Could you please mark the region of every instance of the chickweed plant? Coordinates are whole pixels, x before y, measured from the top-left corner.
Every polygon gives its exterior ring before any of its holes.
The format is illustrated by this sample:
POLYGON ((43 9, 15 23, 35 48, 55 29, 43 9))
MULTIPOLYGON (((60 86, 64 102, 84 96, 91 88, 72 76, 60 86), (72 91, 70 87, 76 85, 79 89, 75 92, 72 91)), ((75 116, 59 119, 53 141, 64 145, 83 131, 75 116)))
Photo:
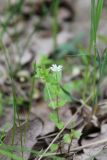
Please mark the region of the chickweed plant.
POLYGON ((69 144, 68 150, 68 154, 70 152, 71 144, 72 144, 72 140, 76 138, 79 139, 81 135, 81 133, 80 132, 73 129, 70 130, 72 131, 68 134, 69 133, 64 134, 64 135, 63 139, 66 144, 69 144))
MULTIPOLYGON (((62 79, 62 75, 63 67, 62 65, 52 64, 52 66, 48 68, 44 67, 46 66, 40 66, 39 64, 36 68, 36 73, 35 78, 39 78, 44 84, 44 91, 45 99, 49 102, 48 105, 52 110, 51 114, 50 115, 50 120, 54 122, 57 129, 60 130, 64 127, 64 124, 60 117, 59 113, 59 109, 65 105, 69 100, 66 94, 62 89, 61 87, 62 79)), ((69 144, 68 150, 69 152, 70 148, 72 141, 73 138, 79 138, 80 134, 80 132, 74 130, 70 130, 72 131, 68 134, 65 134, 63 138, 63 141, 68 144, 69 144)), ((50 148, 52 152, 58 150, 58 149, 60 146, 59 145, 54 143, 55 144, 52 144, 50 148)), ((71 102, 71 99, 70 100, 71 102)))
POLYGON ((63 128, 64 125, 59 116, 59 108, 65 104, 66 102, 66 100, 64 99, 62 99, 61 95, 62 89, 61 91, 60 85, 62 77, 62 71, 63 67, 61 65, 57 66, 58 65, 54 64, 49 68, 47 69, 44 67, 38 66, 36 70, 36 78, 40 78, 43 82, 45 85, 45 86, 44 90, 46 99, 49 100, 49 107, 53 109, 53 111, 50 116, 50 119, 55 123, 57 128, 59 129, 63 128))

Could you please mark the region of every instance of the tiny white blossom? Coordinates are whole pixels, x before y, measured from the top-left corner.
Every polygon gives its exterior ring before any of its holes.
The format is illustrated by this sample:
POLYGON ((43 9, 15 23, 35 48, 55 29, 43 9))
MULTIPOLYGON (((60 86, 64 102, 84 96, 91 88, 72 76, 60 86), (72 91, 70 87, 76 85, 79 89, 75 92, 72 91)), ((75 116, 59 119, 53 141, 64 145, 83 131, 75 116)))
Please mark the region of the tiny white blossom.
POLYGON ((49 68, 54 72, 58 72, 62 71, 63 66, 62 65, 58 65, 54 64, 49 68))

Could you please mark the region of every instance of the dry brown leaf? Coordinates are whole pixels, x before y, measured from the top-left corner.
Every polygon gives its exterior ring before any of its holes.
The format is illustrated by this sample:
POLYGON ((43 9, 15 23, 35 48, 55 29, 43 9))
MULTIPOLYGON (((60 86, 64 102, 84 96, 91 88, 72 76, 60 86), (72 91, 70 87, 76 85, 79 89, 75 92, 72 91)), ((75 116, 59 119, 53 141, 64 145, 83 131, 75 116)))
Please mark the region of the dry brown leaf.
MULTIPOLYGON (((21 145, 21 137, 20 137, 22 133, 22 141, 23 147, 30 149, 34 148, 33 147, 36 143, 37 142, 36 137, 39 136, 42 132, 43 126, 43 122, 41 121, 42 120, 36 117, 35 119, 26 123, 19 127, 16 127, 14 141, 14 146, 20 147, 21 145)), ((11 145, 12 141, 12 137, 13 129, 11 129, 8 133, 4 141, 5 144, 10 145, 11 145)), ((30 154, 30 152, 24 152, 23 154, 23 158, 26 160, 29 158, 30 154)), ((13 152, 18 156, 22 157, 20 156, 22 156, 22 152, 18 151, 13 152)), ((10 159, 5 156, 0 156, 0 159, 4 160, 8 160, 10 159)))

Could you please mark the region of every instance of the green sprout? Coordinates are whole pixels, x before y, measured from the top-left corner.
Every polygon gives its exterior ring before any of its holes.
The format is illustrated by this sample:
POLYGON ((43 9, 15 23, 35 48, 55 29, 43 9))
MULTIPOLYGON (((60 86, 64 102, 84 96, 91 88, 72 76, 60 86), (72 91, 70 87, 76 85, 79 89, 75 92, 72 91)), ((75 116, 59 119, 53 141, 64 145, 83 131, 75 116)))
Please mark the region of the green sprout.
POLYGON ((69 154, 70 150, 72 144, 72 140, 75 139, 79 139, 81 135, 81 132, 79 131, 75 131, 77 130, 72 129, 70 133, 66 133, 63 137, 63 139, 64 143, 68 144, 68 152, 69 154))
POLYGON ((44 90, 45 98, 48 102, 49 100, 49 107, 52 108, 53 112, 50 114, 50 118, 55 124, 58 129, 62 129, 64 125, 59 116, 59 108, 63 106, 64 106, 67 101, 66 98, 64 101, 62 95, 63 92, 60 86, 62 77, 62 70, 63 66, 54 64, 49 68, 48 69, 44 66, 41 67, 41 65, 37 66, 36 70, 36 74, 35 76, 36 78, 40 78, 41 80, 45 85, 44 90))
MULTIPOLYGON (((62 73, 63 67, 62 65, 58 65, 54 64, 50 67, 46 67, 46 65, 42 63, 42 64, 36 66, 36 71, 35 78, 39 78, 44 84, 44 97, 47 102, 48 102, 48 106, 52 109, 52 111, 50 115, 50 119, 55 125, 58 130, 59 130, 63 129, 64 125, 64 124, 59 115, 59 109, 65 105, 67 103, 71 101, 71 97, 70 100, 64 91, 61 86, 62 86, 62 73)), ((80 132, 76 131, 72 129, 72 130, 69 134, 65 134, 63 138, 64 142, 68 144, 69 144, 68 150, 69 150, 72 142, 73 137, 74 138, 79 138, 80 136, 80 132)), ((50 149, 51 149, 52 152, 57 150, 59 149, 59 145, 55 143, 53 143, 50 149)), ((67 84, 63 84, 66 90, 68 88, 65 86, 69 86, 67 84)))

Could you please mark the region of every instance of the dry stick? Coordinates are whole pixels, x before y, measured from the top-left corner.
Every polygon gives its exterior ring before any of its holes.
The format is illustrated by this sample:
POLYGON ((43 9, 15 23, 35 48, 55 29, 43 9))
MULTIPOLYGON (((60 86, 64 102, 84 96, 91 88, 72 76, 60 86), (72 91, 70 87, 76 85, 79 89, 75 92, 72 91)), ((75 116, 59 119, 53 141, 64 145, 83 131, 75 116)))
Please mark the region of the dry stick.
POLYGON ((86 148, 96 145, 99 145, 107 142, 107 138, 106 138, 102 140, 101 140, 88 144, 78 147, 71 149, 70 152, 72 152, 86 148))
MULTIPOLYGON (((105 138, 105 139, 97 141, 98 142, 95 142, 88 144, 82 146, 76 147, 70 150, 70 152, 75 152, 83 149, 86 148, 96 145, 101 145, 99 144, 107 143, 107 138, 105 138)), ((50 153, 50 154, 43 155, 46 157, 49 156, 62 155, 60 154, 62 153, 50 153)), ((62 154, 65 154, 67 153, 65 152, 63 152, 62 154)))
MULTIPOLYGON (((51 147, 52 145, 58 138, 61 134, 71 122, 71 120, 72 122, 75 117, 80 111, 83 106, 84 106, 83 101, 82 104, 78 110, 77 111, 66 124, 64 127, 57 135, 49 145, 42 155, 40 156, 38 160, 41 160, 47 152, 51 147)), ((92 95, 90 96, 86 99, 86 101, 87 103, 90 99, 92 95)), ((35 160, 36 160, 36 159, 35 158, 35 160)))
POLYGON ((44 136, 37 138, 37 140, 46 139, 47 138, 54 137, 59 133, 57 132, 58 133, 53 133, 49 135, 44 136))

